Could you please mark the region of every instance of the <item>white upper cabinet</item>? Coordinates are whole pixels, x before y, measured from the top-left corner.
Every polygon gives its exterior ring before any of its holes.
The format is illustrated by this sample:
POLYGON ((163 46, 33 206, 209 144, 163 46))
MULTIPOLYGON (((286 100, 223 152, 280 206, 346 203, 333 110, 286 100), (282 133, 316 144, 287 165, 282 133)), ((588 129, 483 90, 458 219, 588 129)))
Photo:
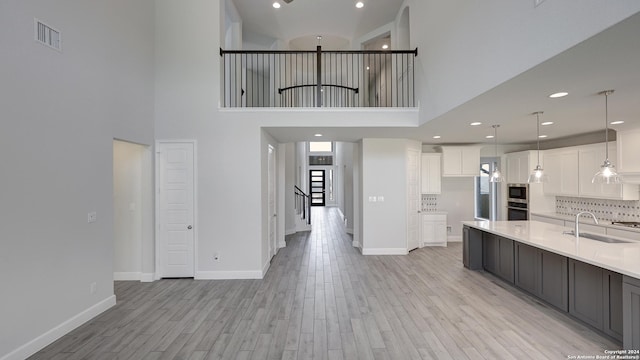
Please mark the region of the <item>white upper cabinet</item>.
POLYGON ((534 161, 530 161, 537 159, 534 151, 524 151, 522 152, 510 153, 505 155, 506 159, 506 179, 507 183, 518 183, 520 184, 527 183, 529 175, 535 166, 534 161))
POLYGON ((578 150, 574 148, 565 148, 554 150, 547 150, 544 154, 544 169, 549 181, 543 184, 544 193, 548 195, 573 196, 578 196, 579 185, 578 172, 578 150))
MULTIPOLYGON (((573 196, 621 200, 639 200, 640 194, 638 186, 630 184, 595 184, 591 182, 593 177, 605 160, 606 152, 604 143, 593 144, 544 151, 544 164, 545 172, 548 176, 548 182, 544 184, 544 193, 548 195, 573 196)), ((609 145, 609 158, 615 165, 617 157, 616 144, 612 141, 609 145)))
POLYGON ((480 146, 442 146, 442 176, 475 176, 479 175, 480 163, 480 146))
POLYGON ((441 154, 437 153, 423 153, 421 160, 421 168, 422 172, 421 181, 422 194, 441 194, 441 154))
POLYGON ((616 132, 616 146, 618 155, 617 160, 614 164, 617 168, 619 174, 623 175, 623 183, 640 183, 640 129, 634 129, 636 130, 620 131, 616 132))

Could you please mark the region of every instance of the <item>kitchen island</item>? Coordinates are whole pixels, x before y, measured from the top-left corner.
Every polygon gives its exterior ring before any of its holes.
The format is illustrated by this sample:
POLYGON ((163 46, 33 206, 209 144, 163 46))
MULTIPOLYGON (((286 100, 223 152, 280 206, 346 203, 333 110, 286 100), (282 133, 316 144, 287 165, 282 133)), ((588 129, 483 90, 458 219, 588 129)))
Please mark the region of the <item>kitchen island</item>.
POLYGON ((624 349, 640 349, 640 242, 631 240, 624 243, 609 243, 563 234, 565 227, 536 221, 463 221, 463 260, 465 267, 474 270, 484 270, 521 289, 609 336, 623 342, 624 349))

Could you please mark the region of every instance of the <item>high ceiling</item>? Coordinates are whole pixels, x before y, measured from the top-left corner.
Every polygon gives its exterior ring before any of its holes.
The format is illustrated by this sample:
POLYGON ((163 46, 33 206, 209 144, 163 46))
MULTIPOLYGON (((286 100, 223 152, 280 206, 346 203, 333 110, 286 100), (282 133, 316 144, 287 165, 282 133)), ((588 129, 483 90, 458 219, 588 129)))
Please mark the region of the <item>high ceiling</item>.
MULTIPOLYGON (((501 124, 498 134, 499 143, 530 143, 535 141, 536 122, 532 112, 543 111, 542 120, 555 123, 540 130, 551 140, 604 130, 604 97, 598 94, 601 90, 615 89, 615 93, 609 97, 609 121, 624 120, 624 124, 611 127, 620 130, 640 127, 640 13, 633 16, 545 62, 496 87, 418 128, 272 128, 266 129, 277 139, 284 142, 314 139, 313 133, 322 132, 325 140, 344 141, 356 141, 365 137, 406 137, 433 144, 470 143, 492 143, 484 137, 492 132, 491 124, 501 124), (551 100, 547 95, 560 90, 568 91, 570 96, 551 100), (483 125, 474 127, 468 126, 471 121, 481 121, 483 125), (433 135, 440 135, 441 139, 433 139, 433 135)), ((234 0, 243 20, 244 31, 261 32, 276 38, 295 39, 307 34, 315 40, 316 34, 351 37, 363 35, 394 20, 401 5, 402 0, 368 0, 364 9, 355 9, 355 0, 295 0, 290 4, 285 4, 277 11, 271 7, 272 1, 234 0)))
POLYGON ((365 6, 359 10, 355 6, 356 0, 294 0, 288 4, 281 0, 233 0, 236 7, 243 21, 243 33, 263 34, 273 39, 280 39, 286 42, 296 39, 301 46, 312 46, 311 51, 317 44, 316 35, 323 35, 323 47, 329 49, 333 43, 332 39, 339 39, 348 40, 360 37, 394 21, 404 0, 364 0, 365 6), (278 1, 282 6, 278 9, 274 9, 272 5, 274 1, 278 1))

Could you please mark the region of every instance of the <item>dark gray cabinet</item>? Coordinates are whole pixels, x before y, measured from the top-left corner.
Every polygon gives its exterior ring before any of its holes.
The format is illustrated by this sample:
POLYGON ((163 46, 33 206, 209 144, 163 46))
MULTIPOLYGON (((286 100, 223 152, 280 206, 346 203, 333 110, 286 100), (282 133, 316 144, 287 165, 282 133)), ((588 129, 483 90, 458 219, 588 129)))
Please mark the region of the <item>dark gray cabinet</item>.
POLYGON ((487 271, 491 273, 496 274, 498 266, 498 236, 483 231, 482 237, 483 249, 482 248, 483 258, 483 268, 487 271))
POLYGON ((532 294, 537 296, 539 291, 538 288, 538 277, 539 267, 537 263, 537 255, 538 249, 521 243, 516 243, 514 249, 515 263, 514 282, 516 286, 532 294))
POLYGON ((494 235, 489 233, 483 232, 482 236, 483 240, 483 266, 485 270, 509 282, 514 283, 514 244, 513 240, 494 235))
POLYGON ((621 310, 622 304, 622 275, 595 266, 571 259, 569 259, 569 313, 575 317, 617 339, 622 341, 622 328, 623 318, 621 310))
POLYGON ((635 350, 640 349, 640 280, 626 276, 623 277, 623 320, 624 318, 623 331, 624 335, 623 342, 624 349, 631 350, 635 350))
POLYGON ((567 311, 568 301, 568 277, 567 258, 553 253, 520 243, 516 242, 514 245, 515 267, 515 277, 514 282, 516 286, 544 300, 550 304, 564 311, 567 311))
POLYGON ((483 232, 477 229, 464 226, 463 229, 463 265, 467 268, 473 270, 478 270, 482 269, 482 236, 483 232))
POLYGON ((603 307, 602 300, 603 296, 602 275, 602 269, 582 262, 569 259, 569 313, 575 317, 596 328, 603 329, 603 307))
POLYGON ((567 257, 563 256, 543 250, 538 249, 537 258, 537 263, 539 267, 539 274, 538 285, 539 289, 538 296, 548 303, 564 311, 568 311, 568 261, 567 257))

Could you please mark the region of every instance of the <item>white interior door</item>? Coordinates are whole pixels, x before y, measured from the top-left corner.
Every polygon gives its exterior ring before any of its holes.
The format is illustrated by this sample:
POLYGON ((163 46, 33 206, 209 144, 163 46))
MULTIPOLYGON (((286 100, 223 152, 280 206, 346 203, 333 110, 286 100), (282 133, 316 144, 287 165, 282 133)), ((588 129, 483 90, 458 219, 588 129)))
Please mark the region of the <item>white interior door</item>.
POLYGON ((421 153, 416 149, 411 149, 407 149, 407 206, 407 251, 410 251, 419 247, 420 233, 420 222, 421 196, 420 167, 421 153))
POLYGON ((160 277, 194 277, 195 267, 194 202, 194 143, 159 143, 159 191, 157 195, 159 200, 159 269, 160 277))
POLYGON ((276 167, 275 150, 273 146, 269 145, 268 150, 268 195, 269 239, 268 238, 269 246, 269 257, 272 258, 276 253, 277 246, 276 242, 277 226, 276 201, 276 167))

